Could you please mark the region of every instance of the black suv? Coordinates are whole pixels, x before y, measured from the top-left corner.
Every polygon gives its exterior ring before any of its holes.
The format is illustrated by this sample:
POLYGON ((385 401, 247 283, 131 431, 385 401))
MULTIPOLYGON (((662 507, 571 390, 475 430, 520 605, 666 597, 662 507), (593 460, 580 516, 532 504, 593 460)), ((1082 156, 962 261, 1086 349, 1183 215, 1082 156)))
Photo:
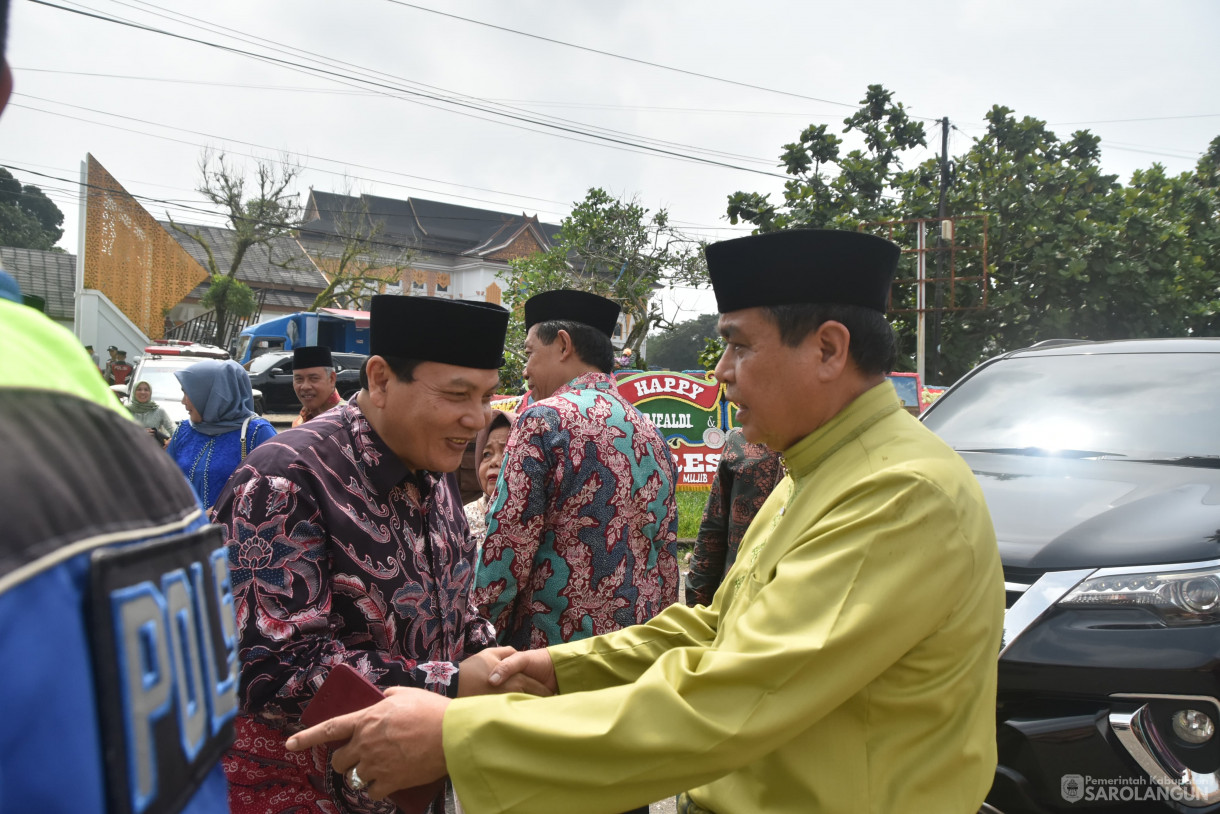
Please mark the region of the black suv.
POLYGON ((1220 523, 1220 338, 1085 343, 1053 341, 991 359, 965 376, 928 409, 921 420, 960 452, 981 483, 996 527, 1007 590, 1005 629, 999 657, 998 728, 999 766, 984 812, 1220 811, 1220 523))
MULTIPOLYGON (((297 412, 302 408, 293 388, 293 353, 289 351, 276 351, 262 354, 251 360, 247 365, 253 387, 261 391, 263 400, 263 411, 275 413, 297 412)), ((332 356, 337 376, 336 390, 344 400, 360 390, 359 370, 367 358, 365 354, 334 352, 332 356)))

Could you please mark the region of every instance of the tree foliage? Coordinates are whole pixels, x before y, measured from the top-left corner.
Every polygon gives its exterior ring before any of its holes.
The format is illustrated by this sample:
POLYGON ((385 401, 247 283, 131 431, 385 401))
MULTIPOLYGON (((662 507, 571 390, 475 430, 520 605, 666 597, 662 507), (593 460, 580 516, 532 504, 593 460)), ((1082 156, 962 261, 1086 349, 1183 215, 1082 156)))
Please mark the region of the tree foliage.
POLYGON ((62 251, 55 246, 62 236, 64 216, 57 206, 39 187, 32 185, 23 185, 7 170, 0 167, 0 245, 47 251, 62 251))
POLYGON ((409 267, 412 256, 411 250, 383 240, 384 222, 371 218, 366 197, 355 198, 348 193, 344 200, 359 200, 359 205, 333 214, 334 235, 327 234, 328 246, 315 260, 329 281, 327 287, 320 292, 307 310, 312 311, 326 307, 367 310, 372 295, 384 292, 386 285, 401 280, 403 271, 409 267))
POLYGON ((893 101, 893 94, 879 85, 870 85, 860 109, 844 120, 844 133, 852 132, 862 136, 865 146, 840 155, 841 139, 829 132, 826 125, 810 126, 801 133, 799 140, 783 146, 781 165, 792 178, 785 183, 783 207, 771 203, 767 194, 736 192, 729 196, 728 214, 731 223, 752 222, 763 232, 789 228, 853 228, 862 220, 876 220, 890 217, 894 211, 894 188, 898 183, 902 167, 901 160, 905 151, 926 145, 926 134, 922 123, 912 120, 902 105, 893 101))
MULTIPOLYGON (((986 309, 950 311, 929 319, 939 340, 929 353, 928 380, 949 383, 987 356, 1050 338, 1102 339, 1215 334, 1220 330, 1220 138, 1214 140, 1194 171, 1170 176, 1160 164, 1135 172, 1126 186, 1100 168, 1100 138, 1084 130, 1061 139, 1042 121, 997 105, 986 114, 987 130, 952 160, 953 180, 946 197, 949 217, 987 213, 987 269, 981 268, 981 252, 959 252, 957 275, 988 275, 986 309)), ((753 223, 762 231, 800 227, 857 228, 868 222, 937 218, 940 169, 937 157, 903 169, 903 152, 924 144, 923 131, 880 86, 871 86, 859 112, 845 120, 845 130, 867 146, 840 159, 837 138, 821 128, 808 128, 797 143, 785 145, 781 158, 792 179, 785 186, 783 205, 773 205, 764 194, 737 192, 729 197, 728 217, 753 223)), ((950 293, 942 283, 938 292, 931 285, 927 301, 974 307, 982 304, 982 285, 959 287, 950 293)), ((913 369, 915 316, 895 316, 906 369, 913 369)), ((957 221, 957 245, 982 244, 981 219, 957 221)), ((908 249, 917 245, 912 225, 897 225, 891 236, 908 249)), ((898 276, 914 277, 910 257, 904 257, 898 276)))
POLYGON ((290 235, 299 227, 301 209, 297 194, 291 188, 301 173, 301 167, 286 156, 277 161, 262 159, 256 161, 251 177, 244 166, 231 162, 223 152, 216 154, 205 150, 200 160, 201 183, 197 190, 208 201, 220 210, 233 234, 230 247, 232 254, 228 268, 221 269, 217 263, 215 249, 203 234, 176 223, 170 218, 171 227, 197 242, 204 250, 213 288, 221 277, 231 280, 222 291, 209 292, 207 300, 215 312, 216 344, 226 344, 233 316, 250 316, 255 306, 253 294, 246 284, 236 279, 236 273, 247 253, 254 247, 265 246, 270 254, 271 242, 278 237, 290 235))
POLYGON ((256 303, 255 297, 251 288, 241 281, 234 278, 222 275, 214 275, 211 279, 211 284, 201 300, 203 306, 209 308, 223 307, 231 313, 243 316, 253 313, 256 303))
POLYGON ((726 344, 723 337, 716 335, 705 340, 704 346, 698 357, 698 367, 709 371, 714 370, 718 362, 723 355, 726 348, 726 344))
POLYGON ((507 382, 518 382, 523 364, 519 354, 524 337, 519 306, 536 294, 559 288, 574 288, 596 293, 618 301, 631 324, 623 344, 642 365, 640 349, 651 328, 673 326, 653 296, 658 288, 670 285, 707 285, 706 267, 699 242, 681 234, 670 222, 666 210, 652 212, 633 200, 619 199, 598 188, 591 188, 585 197, 561 223, 561 228, 550 250, 512 261, 503 275, 506 305, 512 310, 503 379, 507 382))
POLYGON ((704 349, 708 340, 717 335, 717 326, 718 314, 705 314, 692 319, 677 323, 672 328, 652 334, 648 339, 648 362, 651 368, 670 370, 700 369, 700 355, 704 349))

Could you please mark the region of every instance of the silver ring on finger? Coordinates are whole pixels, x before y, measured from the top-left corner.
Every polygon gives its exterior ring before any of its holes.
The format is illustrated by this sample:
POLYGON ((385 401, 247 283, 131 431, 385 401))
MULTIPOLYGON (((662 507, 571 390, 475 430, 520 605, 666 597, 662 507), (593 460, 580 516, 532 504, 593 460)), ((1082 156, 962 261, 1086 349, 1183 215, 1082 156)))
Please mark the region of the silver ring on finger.
POLYGON ((346 779, 349 786, 355 791, 359 792, 366 788, 368 783, 361 778, 356 767, 352 767, 346 774, 346 779))

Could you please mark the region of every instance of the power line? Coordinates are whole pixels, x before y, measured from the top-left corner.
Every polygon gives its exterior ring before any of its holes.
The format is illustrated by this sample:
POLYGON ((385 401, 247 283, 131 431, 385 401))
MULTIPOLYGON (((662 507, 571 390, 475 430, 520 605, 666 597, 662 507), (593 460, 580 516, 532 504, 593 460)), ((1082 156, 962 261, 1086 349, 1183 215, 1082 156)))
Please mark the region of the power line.
MULTIPOLYGON (((436 107, 420 100, 427 99, 447 105, 474 110, 500 118, 534 125, 603 142, 672 158, 785 179, 784 175, 768 171, 746 167, 702 156, 686 154, 648 144, 581 129, 577 127, 539 119, 502 110, 492 109, 459 99, 442 97, 435 94, 396 87, 366 78, 346 76, 338 72, 324 68, 302 64, 156 28, 114 17, 109 17, 89 10, 75 9, 42 0, 30 0, 39 5, 103 21, 198 44, 224 51, 280 65, 291 69, 312 72, 341 82, 352 81, 414 97, 408 101, 430 107, 436 107)), ((485 121, 482 117, 449 108, 440 108, 485 121)), ((765 159, 747 159, 769 164, 765 159)), ((704 149, 682 145, 699 151, 704 149)))
MULTIPOLYGON (((13 96, 36 100, 82 111, 217 140, 222 142, 238 144, 274 153, 272 148, 252 142, 129 116, 20 92, 13 92, 13 96)), ((311 159, 348 167, 353 167, 433 183, 439 183, 509 197, 562 205, 569 203, 517 193, 507 192, 418 175, 311 154, 311 159)), ((195 142, 187 142, 139 130, 134 130, 87 119, 68 117, 81 121, 111 127, 156 138, 163 138, 180 143, 203 148, 209 146, 195 142)), ((20 107, 62 117, 67 115, 28 106, 14 105, 20 107)), ((377 182, 377 180, 352 176, 354 180, 377 182)), ((333 171, 318 170, 330 174, 340 174, 333 171)), ((405 185, 383 182, 398 186, 405 185)))
MULTIPOLYGON (((415 249, 428 256, 445 256, 470 259, 469 255, 461 252, 430 248, 426 249, 420 247, 368 237, 351 237, 310 228, 303 224, 292 224, 242 216, 236 216, 242 221, 256 225, 269 226, 294 232, 299 236, 306 236, 340 242, 351 238, 369 247, 382 247, 400 251, 415 249)), ((27 168, 0 162, 0 166, 13 171, 74 185, 84 189, 97 190, 110 195, 124 194, 112 188, 38 172, 27 168)), ((165 199, 131 193, 127 190, 127 195, 136 200, 167 205, 179 211, 198 213, 227 220, 234 217, 187 204, 175 203, 165 199)), ((228 226, 211 226, 207 224, 180 224, 184 226, 200 226, 230 230, 228 226)), ((77 193, 76 200, 80 199, 82 193, 77 193)), ((61 190, 62 194, 71 194, 61 190)))
POLYGON ((1159 121, 1220 117, 1220 113, 1215 114, 1201 114, 1135 118, 1069 122, 1050 122, 1047 126, 1069 126, 1099 124, 1159 121))
MULTIPOLYGON (((299 224, 292 224, 244 216, 236 216, 241 220, 248 223, 294 231, 299 234, 339 241, 345 240, 344 236, 308 228, 299 224)), ((13 165, 0 163, 0 166, 13 171, 70 184, 77 184, 81 187, 114 195, 119 195, 124 193, 111 188, 56 176, 13 165)), ((357 238, 361 243, 371 246, 379 246, 400 250, 408 250, 417 247, 369 238, 357 238)), ((429 248, 419 250, 425 254, 458 257, 470 257, 460 252, 429 248)), ((162 204, 170 204, 168 200, 126 192, 128 196, 136 200, 162 204)), ((198 207, 176 203, 175 208, 215 216, 215 212, 198 207)), ((184 226, 200 225, 205 226, 208 224, 180 224, 184 226)), ((228 228, 226 227, 208 227, 212 228, 228 228)))
MULTIPOLYGON (((1196 159, 1201 155, 1200 151, 1173 148, 1176 152, 1168 152, 1144 145, 1132 145, 1108 140, 1098 135, 1103 149, 1113 149, 1128 152, 1132 152, 1165 157, 1192 160, 1196 159)), ((965 134, 968 129, 978 132, 988 131, 991 125, 966 123, 960 126, 953 124, 952 128, 965 134)), ((1044 122, 1047 127, 1053 126, 1044 122)))
MULTIPOLYGON (((754 226, 710 225, 672 218, 671 223, 682 228, 683 233, 695 236, 706 234, 714 236, 722 232, 738 232, 752 230, 754 226)), ((209 212, 222 224, 227 221, 228 215, 222 212, 192 208, 196 201, 176 199, 150 199, 169 205, 178 211, 196 212, 205 214, 209 212)), ((322 207, 317 210, 321 213, 340 213, 371 217, 399 216, 402 212, 385 212, 374 210, 357 209, 354 213, 347 209, 331 209, 322 207)), ((493 212, 501 218, 481 218, 462 216, 430 215, 426 218, 430 221, 458 220, 475 222, 502 223, 502 218, 509 213, 493 212)), ((197 191, 171 185, 128 179, 124 179, 124 185, 141 184, 173 190, 197 191)), ((78 189, 65 190, 44 186, 43 190, 57 189, 64 199, 77 204, 81 198, 78 189)), ((61 173, 75 170, 30 162, 21 162, 26 166, 54 170, 61 173)), ((362 196, 349 196, 344 193, 322 192, 321 194, 355 199, 362 196)), ((495 202, 485 202, 499 207, 495 202)), ((542 224, 550 227, 557 224, 542 224)), ((374 195, 367 197, 385 197, 374 195)), ((4 165, 0 159, 0 166, 4 165)))
MULTIPOLYGON (((321 61, 329 67, 341 67, 355 71, 357 80, 373 77, 380 77, 446 95, 443 101, 453 102, 457 97, 486 105, 491 104, 514 110, 511 106, 503 105, 498 102, 451 91, 440 87, 407 79, 305 49, 294 47, 280 47, 280 43, 240 31, 196 17, 140 0, 134 0, 138 5, 164 12, 150 11, 145 12, 176 23, 186 19, 197 27, 201 26, 214 33, 247 44, 268 48, 272 51, 292 56, 304 55, 321 61)), ((761 163, 770 163, 766 160, 662 140, 551 116, 545 117, 554 121, 618 135, 624 135, 666 145, 682 147, 709 154, 740 158, 761 163)), ((122 0, 109 0, 113 3, 130 8, 135 6, 122 0)), ((64 1, 91 11, 97 11, 72 0, 64 1)), ((307 70, 315 70, 311 65, 307 70)))
MULTIPOLYGON (((386 0, 390 3, 484 27, 557 45, 676 73, 754 90, 854 109, 858 108, 859 104, 845 103, 766 87, 709 75, 576 44, 457 15, 398 0, 386 0)), ((932 120, 927 117, 912 117, 932 120)))
MULTIPOLYGON (((241 144, 261 150, 272 149, 263 145, 187 129, 85 107, 24 93, 14 92, 14 96, 62 105, 71 108, 113 117, 209 138, 241 144)), ((497 195, 521 198, 569 207, 572 203, 512 193, 419 176, 363 165, 354 164, 320 156, 311 156, 312 159, 348 166, 352 166, 409 178, 414 178, 434 183, 439 183, 487 192, 497 195)), ((144 131, 101 122, 13 102, 11 107, 18 108, 111 128, 200 148, 206 148, 207 145, 187 141, 144 131)), ((376 183, 399 187, 411 191, 419 190, 419 187, 360 176, 353 176, 335 171, 317 168, 318 172, 369 183, 376 183)), ((502 208, 506 204, 495 201, 443 191, 422 189, 424 193, 454 197, 502 208)), ((560 218, 565 217, 564 213, 534 209, 538 212, 560 218)), ((710 225, 700 227, 711 230, 731 229, 731 227, 710 225)), ((249 153, 235 153, 244 157, 259 159, 256 155, 249 153)), ((677 224, 700 226, 694 223, 674 220, 677 224)), ((370 215, 390 215, 396 213, 382 212, 374 212, 370 215)), ((166 187, 172 189, 184 189, 180 187, 166 187)), ((155 186, 167 186, 159 184, 155 186)))
POLYGON ((23 66, 13 66, 13 71, 19 74, 36 73, 130 80, 227 88, 269 90, 280 92, 302 92, 347 95, 378 96, 382 95, 370 91, 350 90, 339 88, 331 88, 233 83, 163 77, 81 71, 75 71, 23 66))
MULTIPOLYGON (((55 111, 46 110, 36 107, 15 102, 10 102, 9 107, 28 110, 58 117, 132 133, 150 138, 160 139, 196 148, 205 148, 208 146, 195 142, 187 141, 168 136, 85 118, 55 111)), ((332 170, 319 169, 315 171, 330 175, 351 178, 352 180, 383 184, 409 190, 416 190, 420 187, 395 182, 348 175, 332 170)), ((436 194, 498 206, 504 206, 504 204, 451 192, 428 190, 422 190, 429 194, 436 194)), ((169 129, 182 131, 213 138, 207 134, 136 119, 136 121, 169 129)), ((234 143, 243 144, 261 149, 269 149, 259 145, 239 140, 230 140, 234 143)), ((318 160, 341 164, 345 163, 335 159, 313 156, 318 160)), ((377 170, 382 172, 409 177, 417 177, 404 173, 400 173, 389 170, 377 170)), ((255 159, 260 157, 251 153, 242 153, 238 152, 233 154, 255 159)), ((433 179, 424 179, 456 186, 467 186, 452 182, 440 181, 433 179)), ((346 166, 355 166, 370 169, 378 169, 362 165, 350 164, 346 166)), ((116 116, 119 114, 110 114, 89 109, 92 112, 116 116)), ((484 190, 498 194, 510 195, 510 193, 499 193, 493 190, 484 190)), ((534 199, 546 201, 549 199, 534 199)), ((13 93, 14 96, 22 94, 13 93)), ((551 212, 552 215, 560 213, 551 212)), ((531 196, 519 196, 527 198, 531 196)))
MULTIPOLYGON (((366 77, 380 77, 467 100, 504 107, 510 110, 521 110, 498 100, 491 100, 455 92, 433 85, 412 80, 305 49, 293 46, 281 47, 281 43, 254 35, 157 5, 146 0, 131 0, 139 6, 167 13, 145 12, 175 22, 187 20, 217 34, 248 44, 266 47, 275 52, 292 55, 304 55, 322 61, 330 67, 342 66, 366 77)), ((762 164, 772 164, 769 160, 654 138, 552 116, 545 117, 553 121, 601 131, 607 133, 641 139, 658 144, 680 147, 722 157, 738 158, 762 164)), ((110 2, 134 9, 132 3, 121 0, 110 0, 110 2)), ((65 0, 71 4, 86 8, 81 3, 65 0)))
MULTIPOLYGON (((837 120, 838 116, 791 111, 724 108, 682 107, 659 105, 630 105, 538 99, 503 99, 487 98, 487 102, 520 105, 597 110, 723 115, 762 116, 814 119, 837 120)), ((308 93, 335 95, 377 97, 385 94, 354 89, 220 82, 166 77, 65 70, 14 65, 13 70, 19 74, 38 73, 189 85, 193 86, 308 93)))

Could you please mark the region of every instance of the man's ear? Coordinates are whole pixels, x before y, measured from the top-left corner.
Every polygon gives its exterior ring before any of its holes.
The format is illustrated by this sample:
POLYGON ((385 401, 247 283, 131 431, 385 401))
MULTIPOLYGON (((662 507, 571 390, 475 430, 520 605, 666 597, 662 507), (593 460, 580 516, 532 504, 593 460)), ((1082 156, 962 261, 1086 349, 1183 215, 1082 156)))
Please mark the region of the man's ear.
POLYGON ((560 362, 567 362, 574 352, 574 346, 570 335, 565 329, 559 329, 555 339, 555 343, 559 343, 558 351, 560 362))
POLYGON ((375 407, 382 409, 386 406, 388 386, 394 375, 385 359, 377 354, 369 357, 366 364, 366 376, 368 383, 368 390, 371 402, 375 407))
POLYGON ((828 319, 806 338, 806 342, 812 342, 812 351, 818 364, 818 378, 822 381, 832 381, 842 377, 850 362, 850 332, 842 323, 828 319))

